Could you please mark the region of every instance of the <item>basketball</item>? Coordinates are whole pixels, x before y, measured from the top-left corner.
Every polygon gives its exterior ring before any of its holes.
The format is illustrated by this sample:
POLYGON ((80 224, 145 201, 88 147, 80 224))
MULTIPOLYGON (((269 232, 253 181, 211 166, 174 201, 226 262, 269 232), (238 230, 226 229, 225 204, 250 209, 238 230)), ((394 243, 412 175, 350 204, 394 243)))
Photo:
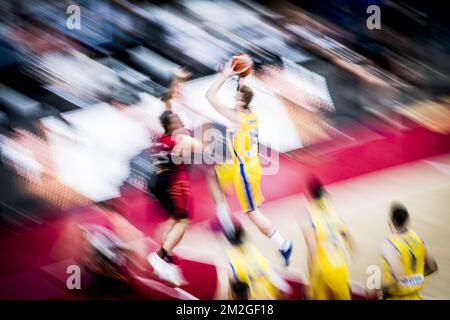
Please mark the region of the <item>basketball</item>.
POLYGON ((231 60, 231 64, 233 67, 233 69, 239 76, 244 77, 248 76, 253 70, 253 61, 249 55, 244 53, 240 54, 238 54, 233 56, 231 60))

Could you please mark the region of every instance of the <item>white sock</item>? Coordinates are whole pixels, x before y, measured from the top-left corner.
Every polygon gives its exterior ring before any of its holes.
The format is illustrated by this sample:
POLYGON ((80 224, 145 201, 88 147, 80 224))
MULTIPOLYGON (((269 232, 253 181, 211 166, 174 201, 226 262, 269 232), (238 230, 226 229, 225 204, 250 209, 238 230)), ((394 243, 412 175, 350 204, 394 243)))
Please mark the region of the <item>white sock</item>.
POLYGON ((287 248, 288 242, 283 238, 279 232, 275 230, 270 236, 269 234, 269 238, 274 241, 274 242, 277 246, 279 250, 284 250, 287 248))
POLYGON ((228 209, 227 204, 224 202, 218 202, 216 205, 216 210, 217 216, 220 222, 226 233, 230 233, 230 232, 234 231, 234 226, 231 219, 228 209))

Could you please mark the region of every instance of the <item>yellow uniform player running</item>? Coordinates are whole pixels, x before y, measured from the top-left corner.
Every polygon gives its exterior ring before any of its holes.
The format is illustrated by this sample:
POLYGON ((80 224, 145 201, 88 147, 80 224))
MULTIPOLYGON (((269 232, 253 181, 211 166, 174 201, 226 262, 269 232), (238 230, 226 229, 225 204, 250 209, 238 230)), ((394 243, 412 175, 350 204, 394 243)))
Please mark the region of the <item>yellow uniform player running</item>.
POLYGON ((412 230, 407 228, 409 217, 407 210, 402 205, 396 204, 392 207, 389 221, 389 225, 392 233, 383 244, 382 249, 383 281, 382 288, 385 299, 396 300, 421 300, 420 292, 424 285, 425 277, 431 274, 437 270, 437 263, 428 251, 423 240, 412 230))
POLYGON ((303 230, 308 250, 309 284, 307 295, 308 299, 325 300, 347 300, 351 299, 351 295, 349 271, 350 255, 352 245, 352 241, 349 233, 345 225, 333 208, 326 197, 325 192, 320 182, 316 179, 312 179, 309 185, 309 190, 311 198, 307 207, 307 222, 304 223, 303 230))
POLYGON ((258 119, 256 114, 250 106, 253 96, 253 92, 248 86, 240 84, 236 94, 236 103, 233 109, 224 105, 218 97, 218 93, 223 85, 228 79, 236 74, 231 64, 227 64, 207 92, 206 96, 212 107, 230 121, 231 125, 227 130, 227 144, 232 154, 232 162, 216 166, 214 176, 209 176, 209 185, 216 207, 218 218, 225 229, 232 229, 223 189, 233 184, 238 199, 243 210, 262 233, 272 240, 277 246, 286 266, 289 265, 292 249, 292 242, 284 239, 279 232, 274 229, 271 222, 260 212, 259 207, 262 203, 263 199, 261 192, 260 185, 262 170, 258 152, 258 119))

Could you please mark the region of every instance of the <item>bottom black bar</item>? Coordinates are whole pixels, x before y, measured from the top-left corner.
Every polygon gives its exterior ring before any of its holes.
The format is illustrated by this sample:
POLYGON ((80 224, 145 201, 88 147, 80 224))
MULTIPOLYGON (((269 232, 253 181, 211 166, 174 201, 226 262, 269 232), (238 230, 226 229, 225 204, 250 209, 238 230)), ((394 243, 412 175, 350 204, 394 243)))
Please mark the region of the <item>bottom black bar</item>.
POLYGON ((137 317, 147 319, 230 319, 311 319, 311 315, 316 319, 328 315, 342 319, 353 317, 360 319, 375 319, 373 317, 390 319, 397 315, 403 319, 410 316, 417 316, 421 311, 426 312, 432 311, 437 315, 443 307, 443 315, 450 305, 449 300, 409 301, 262 301, 131 301, 127 300, 115 301, 109 300, 107 301, 0 301, 0 307, 3 313, 8 314, 7 312, 19 318, 26 313, 30 313, 34 318, 39 315, 45 316, 46 318, 54 316, 58 319, 77 318, 85 320, 98 318, 109 320, 110 318, 129 319, 137 317))

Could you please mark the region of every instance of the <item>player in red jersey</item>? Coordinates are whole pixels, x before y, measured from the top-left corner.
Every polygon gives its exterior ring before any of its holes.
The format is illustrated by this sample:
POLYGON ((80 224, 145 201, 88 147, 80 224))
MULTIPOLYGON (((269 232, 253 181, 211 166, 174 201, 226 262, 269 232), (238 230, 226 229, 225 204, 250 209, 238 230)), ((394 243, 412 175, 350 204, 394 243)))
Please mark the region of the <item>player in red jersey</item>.
MULTIPOLYGON (((152 157, 156 160, 152 163, 156 166, 154 182, 149 187, 150 191, 160 202, 170 218, 174 221, 166 234, 163 242, 158 252, 152 253, 147 257, 155 272, 160 278, 177 286, 182 285, 184 281, 180 270, 173 262, 173 250, 181 240, 189 224, 192 213, 192 197, 188 169, 183 160, 193 152, 202 152, 202 143, 190 136, 188 131, 183 128, 183 124, 177 114, 169 107, 160 116, 160 122, 164 129, 165 133, 156 142, 153 146, 152 157)), ((166 106, 170 106, 170 100, 174 95, 165 100, 166 106)), ((179 85, 179 78, 175 82, 179 85)), ((173 91, 173 87, 169 92, 173 91)))

